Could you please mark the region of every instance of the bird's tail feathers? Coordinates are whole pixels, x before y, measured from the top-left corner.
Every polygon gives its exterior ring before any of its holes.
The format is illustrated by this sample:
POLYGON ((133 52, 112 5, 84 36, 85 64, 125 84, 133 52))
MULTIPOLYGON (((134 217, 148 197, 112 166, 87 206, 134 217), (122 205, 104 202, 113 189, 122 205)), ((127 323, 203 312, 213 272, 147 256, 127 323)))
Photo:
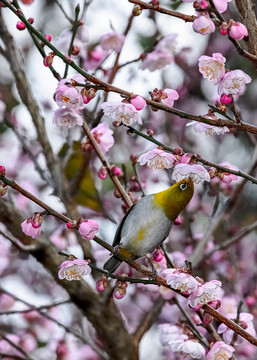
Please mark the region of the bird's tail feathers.
POLYGON ((118 267, 121 263, 122 261, 117 258, 118 257, 113 256, 104 264, 103 268, 107 271, 111 273, 113 273, 118 267))

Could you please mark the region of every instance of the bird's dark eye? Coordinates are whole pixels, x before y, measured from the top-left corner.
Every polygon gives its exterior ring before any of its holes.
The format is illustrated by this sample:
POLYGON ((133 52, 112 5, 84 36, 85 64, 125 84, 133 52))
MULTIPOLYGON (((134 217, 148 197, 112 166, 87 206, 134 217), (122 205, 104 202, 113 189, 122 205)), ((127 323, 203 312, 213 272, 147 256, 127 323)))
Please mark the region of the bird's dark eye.
POLYGON ((179 184, 181 185, 179 186, 182 191, 186 190, 187 188, 187 183, 181 183, 183 184, 179 184))

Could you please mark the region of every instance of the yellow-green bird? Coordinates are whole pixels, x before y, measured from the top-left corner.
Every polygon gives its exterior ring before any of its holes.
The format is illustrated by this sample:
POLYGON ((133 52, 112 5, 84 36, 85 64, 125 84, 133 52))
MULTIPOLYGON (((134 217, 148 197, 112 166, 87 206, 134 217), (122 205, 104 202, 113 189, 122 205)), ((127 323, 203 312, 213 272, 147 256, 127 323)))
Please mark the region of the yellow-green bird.
MULTIPOLYGON (((194 185, 192 179, 183 179, 166 190, 155 194, 151 194, 144 197, 131 207, 122 220, 116 232, 113 244, 114 247, 119 246, 119 248, 126 249, 130 258, 134 259, 139 258, 151 252, 162 243, 169 234, 173 223, 180 213, 187 205, 190 201, 194 192, 194 185)), ((114 254, 104 265, 104 269, 110 272, 114 272, 122 262, 114 254)))

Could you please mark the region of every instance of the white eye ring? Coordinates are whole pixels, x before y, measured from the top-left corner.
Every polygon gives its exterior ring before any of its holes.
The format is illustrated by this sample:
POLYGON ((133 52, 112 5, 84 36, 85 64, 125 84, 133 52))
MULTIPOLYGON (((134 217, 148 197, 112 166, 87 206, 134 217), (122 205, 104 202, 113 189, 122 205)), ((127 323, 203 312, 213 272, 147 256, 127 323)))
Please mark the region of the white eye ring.
POLYGON ((188 185, 186 184, 188 183, 181 183, 183 184, 179 184, 181 185, 179 186, 182 191, 186 190, 188 185))

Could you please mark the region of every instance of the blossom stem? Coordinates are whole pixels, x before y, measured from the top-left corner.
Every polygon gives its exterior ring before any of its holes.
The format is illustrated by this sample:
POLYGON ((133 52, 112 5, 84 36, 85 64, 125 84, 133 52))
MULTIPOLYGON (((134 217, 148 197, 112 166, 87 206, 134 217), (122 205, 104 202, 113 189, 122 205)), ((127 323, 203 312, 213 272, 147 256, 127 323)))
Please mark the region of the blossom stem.
MULTIPOLYGON (((79 11, 80 13, 80 8, 79 4, 78 4, 75 9, 75 19, 73 23, 72 31, 72 35, 70 43, 68 52, 68 56, 70 56, 72 53, 73 45, 78 28, 80 25, 78 21, 79 11)), ((63 78, 66 78, 68 74, 69 65, 70 64, 66 63, 63 78)))
POLYGON ((163 8, 158 6, 158 7, 153 5, 149 3, 144 2, 140 0, 129 0, 129 2, 134 4, 139 5, 144 9, 152 10, 158 12, 171 16, 179 18, 185 21, 186 22, 193 22, 195 18, 195 16, 193 15, 188 15, 178 12, 163 8))

